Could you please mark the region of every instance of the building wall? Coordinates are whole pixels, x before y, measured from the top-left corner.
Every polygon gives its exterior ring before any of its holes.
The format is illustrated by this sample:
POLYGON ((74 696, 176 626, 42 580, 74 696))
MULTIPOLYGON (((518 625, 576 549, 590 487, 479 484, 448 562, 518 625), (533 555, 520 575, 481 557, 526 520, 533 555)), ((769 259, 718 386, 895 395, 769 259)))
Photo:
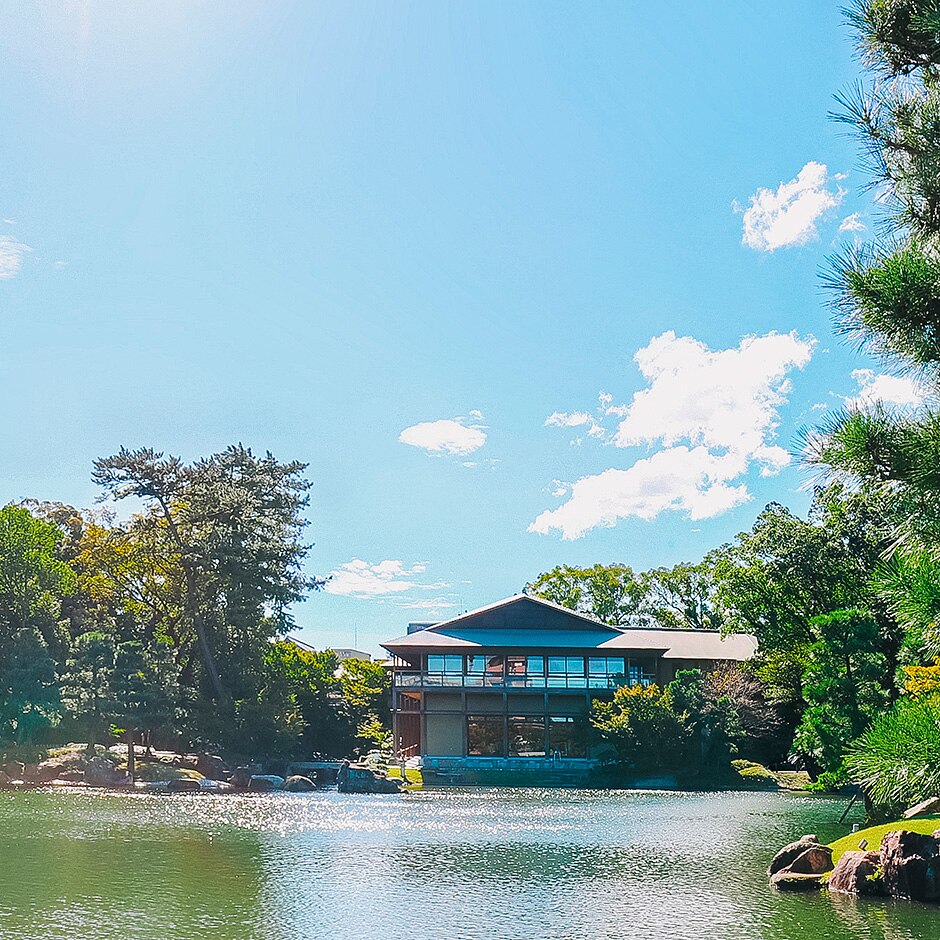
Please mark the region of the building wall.
POLYGON ((432 714, 425 715, 425 753, 437 756, 463 756, 465 747, 464 740, 464 726, 465 720, 463 714, 432 714))

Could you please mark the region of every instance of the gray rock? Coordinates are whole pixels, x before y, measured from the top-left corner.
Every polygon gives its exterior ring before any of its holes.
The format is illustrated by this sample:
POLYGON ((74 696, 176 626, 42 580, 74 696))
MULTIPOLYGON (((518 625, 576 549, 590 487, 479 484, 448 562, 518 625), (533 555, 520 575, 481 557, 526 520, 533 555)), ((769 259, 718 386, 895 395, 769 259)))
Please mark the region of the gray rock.
POLYGON ((200 792, 200 780, 191 778, 179 778, 168 781, 166 788, 166 792, 171 793, 185 793, 200 792))
POLYGON ((308 777, 301 775, 290 775, 283 784, 283 790, 290 792, 311 792, 316 790, 316 784, 308 777))
POLYGON ((266 793, 282 789, 285 783, 284 778, 277 775, 252 775, 249 781, 248 788, 250 792, 257 792, 266 793))

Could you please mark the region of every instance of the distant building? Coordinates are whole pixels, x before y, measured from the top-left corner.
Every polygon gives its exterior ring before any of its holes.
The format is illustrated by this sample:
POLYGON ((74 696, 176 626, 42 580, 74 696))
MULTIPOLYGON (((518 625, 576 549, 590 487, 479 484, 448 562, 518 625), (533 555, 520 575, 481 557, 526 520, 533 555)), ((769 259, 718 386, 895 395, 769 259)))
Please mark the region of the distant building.
MULTIPOLYGON (((337 657, 339 663, 352 659, 371 661, 373 657, 369 653, 350 648, 326 648, 326 651, 333 652, 337 657)), ((300 649, 309 652, 321 652, 314 647, 294 637, 286 637, 287 641, 291 643, 300 649)))
POLYGON ((426 767, 495 766, 500 761, 514 769, 525 768, 525 762, 582 763, 592 759, 576 726, 588 715, 593 698, 610 698, 618 685, 668 684, 680 669, 698 668, 707 671, 724 662, 741 662, 754 656, 756 638, 741 634, 723 636, 719 631, 614 627, 537 597, 518 595, 437 624, 409 624, 408 634, 382 644, 391 655, 393 729, 396 748, 401 757, 422 756, 426 767))
POLYGON ((337 657, 340 663, 350 659, 369 661, 373 660, 371 654, 351 648, 329 648, 337 657))

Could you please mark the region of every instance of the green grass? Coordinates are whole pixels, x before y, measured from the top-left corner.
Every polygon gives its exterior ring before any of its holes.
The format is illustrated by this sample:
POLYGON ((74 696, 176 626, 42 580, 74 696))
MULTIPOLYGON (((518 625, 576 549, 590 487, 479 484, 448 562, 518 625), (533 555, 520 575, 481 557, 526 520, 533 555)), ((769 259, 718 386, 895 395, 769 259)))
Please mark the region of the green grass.
POLYGON ((858 849, 858 844, 863 839, 867 840, 867 851, 876 851, 880 846, 883 836, 890 831, 905 830, 929 835, 940 828, 940 815, 930 815, 907 820, 900 820, 881 825, 870 827, 848 835, 830 844, 833 851, 832 859, 834 864, 838 862, 839 858, 847 851, 858 849))
MULTIPOLYGON (((416 768, 405 768, 405 779, 407 785, 420 787, 423 786, 423 777, 421 771, 416 768)), ((401 767, 390 764, 387 771, 387 777, 395 779, 401 779, 401 767)))
POLYGON ((741 777, 743 782, 748 785, 762 787, 777 787, 790 790, 806 790, 810 783, 810 777, 803 771, 772 771, 762 765, 746 760, 735 760, 731 762, 733 767, 741 777))

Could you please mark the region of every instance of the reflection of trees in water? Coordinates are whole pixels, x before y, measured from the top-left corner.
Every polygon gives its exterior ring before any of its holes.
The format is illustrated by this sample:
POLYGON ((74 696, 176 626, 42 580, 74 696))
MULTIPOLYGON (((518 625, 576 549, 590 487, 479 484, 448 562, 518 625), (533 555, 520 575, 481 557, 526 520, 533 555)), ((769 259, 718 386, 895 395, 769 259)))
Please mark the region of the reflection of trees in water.
POLYGON ((407 853, 401 860, 401 872, 407 876, 422 879, 435 876, 457 880, 559 883, 598 878, 635 880, 635 872, 642 871, 644 879, 654 880, 671 878, 681 867, 681 857, 651 846, 632 845, 623 847, 573 844, 545 844, 517 841, 511 842, 459 843, 410 845, 407 853))
MULTIPOLYGON (((0 883, 4 886, 0 909, 0 936, 42 937, 46 940, 120 940, 130 937, 178 937, 181 925, 199 925, 198 933, 212 936, 216 940, 257 940, 262 887, 259 833, 244 830, 216 831, 187 824, 185 812, 181 813, 177 827, 163 824, 158 801, 125 797, 32 793, 15 795, 7 814, 0 809, 0 883)), ((182 797, 173 801, 182 810, 182 797)))
POLYGON ((924 905, 880 899, 860 898, 835 893, 828 895, 828 900, 841 921, 852 931, 852 936, 869 937, 873 940, 925 940, 929 937, 940 935, 940 910, 924 905))

